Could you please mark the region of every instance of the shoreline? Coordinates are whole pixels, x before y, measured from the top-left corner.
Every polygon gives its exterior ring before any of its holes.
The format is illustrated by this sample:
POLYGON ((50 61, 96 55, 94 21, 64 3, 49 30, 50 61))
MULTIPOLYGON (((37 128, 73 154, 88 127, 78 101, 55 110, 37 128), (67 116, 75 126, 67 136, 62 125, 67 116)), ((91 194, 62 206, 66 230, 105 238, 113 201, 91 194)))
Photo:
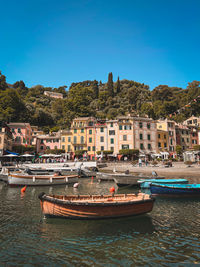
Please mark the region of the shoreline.
POLYGON ((196 164, 194 164, 190 167, 186 166, 183 162, 173 162, 173 166, 171 167, 164 167, 161 163, 156 166, 144 166, 140 167, 138 166, 134 166, 129 162, 124 163, 126 162, 119 163, 121 162, 118 162, 114 163, 107 163, 108 166, 104 168, 99 169, 100 172, 112 172, 115 168, 116 172, 124 172, 128 169, 130 173, 138 175, 138 174, 142 174, 151 175, 153 170, 157 172, 158 176, 163 176, 167 178, 185 178, 192 182, 196 183, 200 183, 200 165, 196 164))

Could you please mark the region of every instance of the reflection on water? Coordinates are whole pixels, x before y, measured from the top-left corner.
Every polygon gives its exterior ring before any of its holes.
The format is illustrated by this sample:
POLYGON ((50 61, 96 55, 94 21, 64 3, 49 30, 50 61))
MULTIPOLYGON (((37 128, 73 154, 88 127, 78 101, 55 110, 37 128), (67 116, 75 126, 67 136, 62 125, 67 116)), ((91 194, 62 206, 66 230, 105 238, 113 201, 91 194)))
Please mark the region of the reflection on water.
MULTIPOLYGON (((199 216, 200 202, 198 199, 156 199, 153 211, 149 214, 144 216, 105 220, 89 221, 80 221, 50 218, 46 219, 42 215, 38 198, 38 194, 43 191, 47 193, 60 194, 107 194, 113 183, 98 183, 94 180, 93 184, 90 179, 82 179, 79 187, 75 189, 71 186, 41 187, 28 187, 22 198, 20 188, 12 188, 0 183, 0 236, 1 240, 0 261, 1 265, 14 266, 20 265, 55 266, 62 266, 66 265, 79 266, 125 266, 144 265, 153 266, 157 265, 168 266, 174 263, 179 263, 180 265, 200 263, 200 247, 199 234, 200 220, 199 216)), ((126 188, 128 189, 118 190, 118 193, 128 193, 137 192, 138 189, 126 188)))

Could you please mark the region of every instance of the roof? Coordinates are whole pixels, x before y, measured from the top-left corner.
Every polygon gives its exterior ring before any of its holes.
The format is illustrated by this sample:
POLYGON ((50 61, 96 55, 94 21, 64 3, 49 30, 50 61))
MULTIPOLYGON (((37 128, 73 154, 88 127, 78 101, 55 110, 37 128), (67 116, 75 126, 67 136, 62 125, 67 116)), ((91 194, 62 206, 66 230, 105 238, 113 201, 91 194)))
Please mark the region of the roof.
POLYGON ((12 124, 12 122, 7 125, 12 127, 13 126, 27 127, 27 126, 31 127, 29 123, 23 123, 17 122, 19 123, 15 122, 17 123, 13 122, 12 124))

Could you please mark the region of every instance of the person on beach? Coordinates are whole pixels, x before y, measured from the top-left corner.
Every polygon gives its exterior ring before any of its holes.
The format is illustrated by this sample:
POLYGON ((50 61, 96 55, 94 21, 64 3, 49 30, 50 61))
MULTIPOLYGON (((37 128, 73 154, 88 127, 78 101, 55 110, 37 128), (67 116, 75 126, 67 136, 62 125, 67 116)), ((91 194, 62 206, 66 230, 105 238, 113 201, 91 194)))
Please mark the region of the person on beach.
POLYGON ((142 161, 140 157, 139 160, 139 167, 142 167, 142 161))

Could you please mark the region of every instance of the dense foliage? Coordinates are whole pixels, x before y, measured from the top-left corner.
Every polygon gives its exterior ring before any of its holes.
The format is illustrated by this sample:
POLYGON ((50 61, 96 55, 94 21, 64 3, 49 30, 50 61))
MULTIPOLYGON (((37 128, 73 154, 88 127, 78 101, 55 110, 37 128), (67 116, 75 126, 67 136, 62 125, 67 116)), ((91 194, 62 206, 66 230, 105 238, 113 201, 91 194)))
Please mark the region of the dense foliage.
POLYGON ((164 118, 168 117, 180 122, 192 115, 199 116, 200 112, 199 98, 200 92, 200 81, 194 81, 189 83, 186 89, 174 87, 170 87, 166 85, 159 85, 151 91, 148 85, 130 80, 120 80, 118 76, 117 82, 113 82, 113 74, 109 73, 108 78, 108 82, 104 83, 96 81, 85 81, 77 83, 72 83, 67 92, 65 85, 58 88, 46 87, 39 85, 29 88, 28 89, 23 81, 18 81, 11 85, 6 82, 6 78, 0 71, 0 120, 8 122, 28 122, 32 125, 36 125, 41 127, 47 132, 52 129, 57 130, 67 128, 70 126, 72 119, 78 116, 94 116, 98 118, 105 118, 112 119, 118 116, 130 114, 143 116, 145 115, 155 119, 164 118), (64 99, 55 99, 48 96, 44 95, 44 91, 49 91, 63 93, 64 99))

